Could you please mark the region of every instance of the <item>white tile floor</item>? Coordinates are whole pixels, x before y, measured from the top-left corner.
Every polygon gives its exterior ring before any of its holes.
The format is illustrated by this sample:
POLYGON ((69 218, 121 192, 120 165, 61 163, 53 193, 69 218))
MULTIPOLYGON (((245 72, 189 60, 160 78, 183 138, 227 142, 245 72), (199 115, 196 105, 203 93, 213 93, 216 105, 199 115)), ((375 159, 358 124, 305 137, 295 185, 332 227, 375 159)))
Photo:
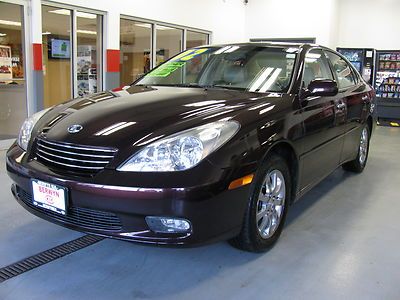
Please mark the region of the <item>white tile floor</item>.
MULTIPOLYGON (((286 227, 277 245, 266 254, 253 254, 239 251, 224 243, 189 249, 178 249, 151 247, 113 240, 106 240, 2 283, 0 287, 0 299, 129 299, 142 298, 179 299, 400 299, 400 197, 400 129, 378 127, 372 142, 369 163, 363 174, 355 175, 337 170, 291 208, 286 227)), ((43 221, 29 214, 15 202, 9 191, 10 180, 6 176, 4 170, 4 152, 0 152, 0 165, 0 267, 27 256, 74 238, 80 234, 43 221)))

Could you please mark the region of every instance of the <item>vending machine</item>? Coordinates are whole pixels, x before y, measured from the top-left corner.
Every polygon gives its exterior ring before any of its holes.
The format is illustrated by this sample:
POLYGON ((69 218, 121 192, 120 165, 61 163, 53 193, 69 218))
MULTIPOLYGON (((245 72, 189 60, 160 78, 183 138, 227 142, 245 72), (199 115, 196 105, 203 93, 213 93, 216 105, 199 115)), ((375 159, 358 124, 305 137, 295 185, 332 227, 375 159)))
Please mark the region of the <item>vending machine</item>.
POLYGON ((376 52, 375 49, 351 48, 337 48, 337 51, 347 58, 352 64, 359 72, 366 81, 372 85, 374 80, 375 55, 376 52))
POLYGON ((377 99, 377 115, 380 120, 385 121, 396 120, 396 121, 400 120, 400 50, 378 50, 376 54, 376 70, 374 86, 375 88, 377 99))

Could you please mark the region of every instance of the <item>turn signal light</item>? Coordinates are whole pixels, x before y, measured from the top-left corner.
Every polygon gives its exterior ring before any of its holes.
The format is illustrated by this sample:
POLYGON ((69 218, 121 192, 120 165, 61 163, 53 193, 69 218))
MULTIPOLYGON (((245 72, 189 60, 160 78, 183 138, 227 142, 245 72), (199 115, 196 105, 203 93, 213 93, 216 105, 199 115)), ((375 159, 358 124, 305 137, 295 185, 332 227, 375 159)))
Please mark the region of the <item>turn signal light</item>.
POLYGON ((251 183, 254 177, 254 174, 250 174, 235 180, 231 182, 228 188, 230 190, 235 189, 237 188, 251 183))

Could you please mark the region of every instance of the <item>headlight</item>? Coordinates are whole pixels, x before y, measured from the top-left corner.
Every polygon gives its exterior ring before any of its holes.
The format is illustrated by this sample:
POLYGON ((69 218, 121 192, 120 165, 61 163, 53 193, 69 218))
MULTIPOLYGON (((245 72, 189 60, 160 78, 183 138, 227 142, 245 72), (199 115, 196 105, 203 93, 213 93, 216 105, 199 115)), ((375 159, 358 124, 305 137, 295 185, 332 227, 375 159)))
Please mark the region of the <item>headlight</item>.
POLYGON ((26 151, 30 140, 32 131, 34 127, 37 122, 50 108, 46 109, 38 112, 27 118, 24 122, 20 130, 20 131, 18 139, 18 145, 23 149, 26 151))
POLYGON ((186 170, 193 167, 212 152, 216 150, 236 134, 239 128, 239 124, 235 121, 219 121, 180 132, 160 140, 149 145, 134 155, 117 169, 121 171, 150 172, 158 172, 179 171, 186 170))

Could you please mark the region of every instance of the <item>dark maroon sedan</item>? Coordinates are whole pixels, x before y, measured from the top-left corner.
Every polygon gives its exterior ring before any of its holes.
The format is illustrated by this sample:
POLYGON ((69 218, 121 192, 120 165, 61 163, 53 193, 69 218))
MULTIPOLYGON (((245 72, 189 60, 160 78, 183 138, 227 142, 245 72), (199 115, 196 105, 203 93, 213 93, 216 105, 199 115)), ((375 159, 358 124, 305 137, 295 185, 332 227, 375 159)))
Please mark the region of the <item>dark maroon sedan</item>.
POLYGON ((7 152, 7 169, 13 181, 12 191, 19 203, 33 214, 55 223, 74 229, 104 236, 151 244, 189 245, 229 238, 235 246, 251 251, 262 251, 272 245, 281 233, 289 206, 339 166, 354 172, 362 172, 367 162, 369 141, 373 126, 373 90, 343 56, 329 49, 314 45, 247 43, 201 47, 185 51, 159 66, 131 85, 119 91, 98 93, 88 97, 78 98, 35 114, 24 122, 18 140, 7 152))

